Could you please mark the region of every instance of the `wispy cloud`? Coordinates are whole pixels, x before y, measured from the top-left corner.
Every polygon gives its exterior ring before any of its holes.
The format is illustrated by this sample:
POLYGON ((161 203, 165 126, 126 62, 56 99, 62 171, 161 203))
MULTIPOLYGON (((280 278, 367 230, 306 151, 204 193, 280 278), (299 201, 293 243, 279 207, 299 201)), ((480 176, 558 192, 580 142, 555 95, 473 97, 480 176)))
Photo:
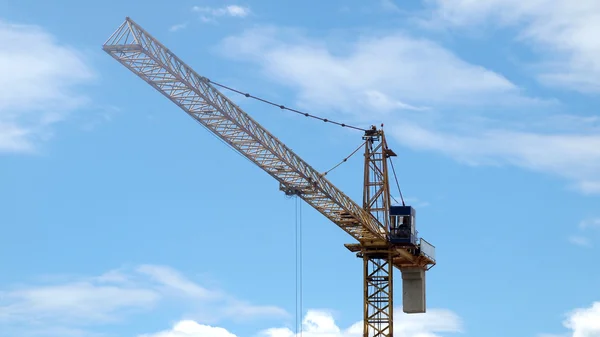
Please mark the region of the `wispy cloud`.
POLYGON ((81 125, 81 129, 85 131, 92 131, 101 125, 112 121, 115 117, 121 111, 119 107, 113 106, 90 106, 90 108, 86 110, 87 114, 78 114, 77 118, 73 118, 77 123, 81 125))
POLYGON ((166 292, 170 290, 174 290, 186 296, 190 296, 199 299, 203 299, 214 298, 216 294, 184 277, 181 273, 169 267, 152 265, 142 265, 137 268, 136 271, 143 274, 164 287, 163 292, 166 292))
POLYGON ((155 304, 159 297, 157 293, 148 289, 136 289, 96 285, 89 282, 82 281, 65 284, 42 286, 15 290, 3 293, 0 309, 0 321, 21 321, 25 322, 31 319, 40 320, 51 318, 53 322, 69 323, 76 322, 86 324, 92 322, 107 322, 117 319, 122 310, 138 307, 147 307, 155 304))
POLYGON ((235 321, 246 321, 254 319, 258 317, 284 317, 288 316, 287 312, 283 309, 277 306, 271 305, 254 305, 248 302, 232 298, 228 301, 228 305, 223 307, 223 314, 235 321))
POLYGON ((24 328, 33 335, 40 325, 44 325, 47 329, 70 331, 86 331, 92 326, 112 323, 123 320, 132 315, 150 311, 160 306, 165 301, 178 304, 182 314, 188 317, 201 317, 198 313, 209 313, 207 320, 218 322, 226 318, 249 320, 265 317, 288 317, 287 312, 279 307, 258 305, 238 299, 224 292, 203 287, 172 268, 154 265, 143 265, 133 269, 113 270, 99 276, 62 279, 60 283, 50 281, 40 285, 24 285, 10 289, 0 289, 0 323, 12 329, 24 328))
POLYGON ((579 227, 584 230, 589 229, 600 229, 600 218, 589 218, 580 222, 579 227))
POLYGON ((400 9, 393 0, 380 0, 380 4, 383 9, 389 12, 392 12, 397 13, 402 11, 400 9))
POLYGON ((355 112, 367 108, 377 114, 399 110, 423 110, 428 107, 442 104, 485 105, 490 106, 498 104, 522 103, 528 99, 521 96, 520 89, 502 75, 478 66, 469 64, 434 42, 409 36, 401 32, 355 37, 346 42, 344 55, 329 48, 321 40, 310 40, 296 30, 279 27, 264 27, 246 31, 242 34, 225 39, 220 46, 222 50, 236 53, 223 53, 232 57, 237 57, 241 60, 255 62, 261 65, 266 75, 284 85, 291 86, 298 90, 300 103, 355 112))
POLYGON ((345 118, 355 118, 355 122, 374 123, 386 120, 388 132, 404 145, 414 149, 439 153, 469 165, 509 165, 564 178, 578 191, 588 194, 600 194, 600 132, 597 119, 554 112, 561 108, 554 100, 527 96, 524 90, 500 74, 475 64, 470 64, 433 41, 413 37, 402 32, 384 32, 350 38, 342 43, 335 44, 309 38, 296 30, 279 27, 264 27, 246 31, 242 34, 226 38, 221 45, 224 55, 260 65, 266 77, 282 85, 289 86, 296 90, 298 99, 297 105, 323 114, 346 113, 345 118), (343 48, 343 53, 331 46, 343 48))
POLYGON ((576 235, 569 236, 569 242, 578 246, 585 247, 590 247, 591 245, 589 238, 583 236, 577 235, 576 235))
POLYGON ((244 18, 248 16, 251 12, 249 7, 247 7, 236 5, 228 5, 230 6, 218 7, 209 7, 193 6, 192 10, 201 14, 201 20, 204 22, 215 22, 217 18, 222 17, 227 17, 244 18))
POLYGON ((536 51, 541 51, 542 60, 538 79, 544 83, 587 92, 600 92, 600 49, 597 42, 596 33, 600 28, 600 2, 593 0, 581 0, 577 1, 561 0, 551 1, 541 0, 525 1, 513 0, 457 1, 434 0, 429 2, 434 4, 436 13, 433 19, 436 24, 449 24, 455 27, 462 27, 479 29, 490 24, 503 27, 517 28, 520 32, 516 39, 536 47, 536 51))
POLYGON ((544 133, 533 131, 521 131, 509 130, 509 125, 501 129, 486 129, 474 128, 459 134, 446 130, 442 130, 412 123, 404 123, 393 131, 397 139, 407 146, 415 149, 433 151, 450 156, 466 164, 473 165, 511 165, 535 171, 548 173, 570 180, 574 188, 585 194, 598 194, 600 191, 597 187, 600 182, 600 136, 577 129, 570 130, 568 133, 549 130, 544 133))
POLYGON ((600 229, 600 218, 589 218, 580 222, 578 226, 578 234, 571 235, 569 238, 569 242, 576 245, 584 247, 591 247, 593 243, 593 239, 598 236, 593 234, 600 234, 600 231, 596 232, 595 231, 600 229))
POLYGON ((77 50, 61 44, 50 34, 37 26, 9 23, 0 20, 0 60, 0 93, 0 152, 34 152, 38 143, 51 138, 54 124, 65 119, 70 112, 88 103, 89 99, 77 89, 82 85, 88 83, 96 76, 81 54, 77 50))
POLYGON ((182 23, 180 23, 178 24, 172 25, 169 29, 170 32, 175 32, 184 29, 188 26, 188 23, 186 22, 182 23))

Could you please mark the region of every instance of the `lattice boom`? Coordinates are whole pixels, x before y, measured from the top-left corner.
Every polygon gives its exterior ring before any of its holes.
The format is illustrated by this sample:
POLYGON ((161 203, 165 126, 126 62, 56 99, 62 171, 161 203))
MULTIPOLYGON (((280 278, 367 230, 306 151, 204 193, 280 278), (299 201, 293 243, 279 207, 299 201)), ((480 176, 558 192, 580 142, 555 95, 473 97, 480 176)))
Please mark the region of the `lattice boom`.
POLYGON ((103 46, 104 50, 126 67, 172 101, 192 117, 280 182, 286 189, 302 191, 298 195, 309 204, 360 242, 371 241, 386 241, 384 226, 319 173, 210 84, 209 80, 199 75, 159 42, 129 18, 124 22, 103 46))

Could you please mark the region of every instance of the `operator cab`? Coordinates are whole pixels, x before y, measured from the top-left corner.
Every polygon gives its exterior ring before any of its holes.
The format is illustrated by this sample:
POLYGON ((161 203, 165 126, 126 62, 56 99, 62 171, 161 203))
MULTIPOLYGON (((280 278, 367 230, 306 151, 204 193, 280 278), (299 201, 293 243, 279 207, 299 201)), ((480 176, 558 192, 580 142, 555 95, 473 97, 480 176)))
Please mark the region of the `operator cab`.
POLYGON ((415 228, 415 217, 416 213, 414 208, 410 206, 390 206, 390 220, 389 239, 390 243, 409 246, 417 246, 417 232, 415 228))

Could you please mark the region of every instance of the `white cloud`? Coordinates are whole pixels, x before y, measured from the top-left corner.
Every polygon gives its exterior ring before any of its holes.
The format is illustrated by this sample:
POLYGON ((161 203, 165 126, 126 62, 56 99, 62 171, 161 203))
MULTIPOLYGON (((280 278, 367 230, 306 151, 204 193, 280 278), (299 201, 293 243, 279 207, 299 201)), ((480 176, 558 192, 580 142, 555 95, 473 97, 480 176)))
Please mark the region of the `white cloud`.
POLYGON ((222 41, 221 48, 224 55, 255 62, 261 65, 266 75, 284 85, 298 89, 300 102, 327 109, 333 108, 348 111, 390 112, 396 110, 425 110, 429 105, 450 104, 464 105, 477 104, 493 105, 526 100, 519 94, 519 88, 501 75, 479 66, 466 63, 447 50, 431 41, 413 38, 400 32, 390 34, 363 36, 346 46, 343 53, 331 49, 321 41, 309 40, 296 31, 270 27, 248 30, 238 36, 232 36, 222 41))
POLYGON ((201 20, 205 22, 215 22, 216 18, 221 17, 230 17, 245 18, 251 13, 250 8, 242 6, 236 5, 229 5, 222 7, 217 8, 211 7, 205 7, 195 6, 191 9, 196 12, 201 13, 201 20))
POLYGON ((590 242, 589 238, 583 236, 577 235, 573 235, 569 237, 569 242, 571 242, 573 244, 584 247, 588 247, 591 246, 591 242, 590 242))
POLYGON ((79 329, 60 327, 54 327, 44 326, 33 329, 26 333, 22 333, 22 331, 16 331, 8 336, 30 337, 34 336, 45 337, 107 337, 107 335, 102 333, 96 333, 88 331, 83 329, 79 329))
POLYGON ((161 295, 151 289, 99 285, 91 282, 80 281, 66 284, 32 287, 5 292, 0 302, 0 320, 21 320, 26 321, 31 319, 40 320, 50 319, 54 321, 78 321, 82 323, 111 321, 117 318, 124 309, 150 307, 156 303, 161 295))
POLYGON ((560 336, 567 337, 596 337, 600 336, 600 302, 594 302, 591 307, 585 308, 581 308, 574 310, 567 314, 567 318, 563 322, 564 327, 570 330, 570 332, 566 334, 544 334, 539 336, 560 337, 560 336))
POLYGON ((600 192, 600 181, 581 181, 579 184, 579 189, 583 192, 587 194, 599 194, 600 192))
POLYGON ((95 107, 96 111, 93 113, 79 114, 78 117, 80 117, 78 122, 81 126, 81 129, 85 131, 92 131, 96 129, 99 125, 106 123, 111 122, 114 118, 120 111, 119 107, 108 105, 106 106, 101 106, 95 107))
MULTIPOLYGON (((413 315, 401 314, 396 319, 394 327, 395 334, 410 337, 437 337, 441 333, 462 332, 462 323, 459 317, 449 310, 433 309, 425 314, 413 315)), ((336 323, 330 313, 325 311, 309 310, 303 320, 302 325, 302 336, 309 337, 357 337, 362 336, 362 322, 358 322, 345 329, 340 328, 336 323)), ((237 337, 225 329, 199 324, 193 321, 180 321, 172 329, 152 334, 145 334, 138 337, 237 337)), ((260 331, 259 336, 270 337, 293 337, 298 336, 290 328, 271 328, 260 331)))
POLYGON ((573 331, 573 337, 595 337, 600 336, 600 302, 596 302, 590 307, 577 309, 571 312, 563 325, 573 331))
POLYGON ((385 10, 391 12, 398 12, 402 11, 400 9, 393 0, 380 0, 381 7, 385 10))
POLYGON ((600 183, 600 136, 571 133, 546 134, 530 132, 519 132, 508 130, 476 130, 470 133, 460 135, 434 130, 430 130, 420 126, 403 123, 392 131, 395 137, 405 145, 415 149, 436 151, 451 156, 456 159, 471 165, 500 164, 508 164, 540 172, 546 172, 566 178, 574 183, 574 187, 584 193, 591 194, 600 193, 600 189, 594 187, 600 183))
POLYGON ((189 315, 203 317, 206 322, 218 322, 224 318, 226 318, 236 321, 243 321, 252 320, 263 317, 287 317, 288 313, 283 309, 277 306, 267 305, 257 305, 238 299, 219 290, 209 289, 204 288, 187 278, 179 272, 171 268, 165 266, 147 265, 143 265, 136 268, 137 272, 147 276, 154 281, 160 284, 160 293, 164 295, 183 297, 189 299, 193 298, 197 300, 202 300, 206 303, 213 303, 217 305, 209 306, 197 306, 192 308, 189 315))
POLYGON ((431 0, 437 8, 436 22, 442 20, 452 25, 466 27, 486 25, 492 23, 504 26, 515 26, 521 28, 521 33, 518 38, 529 45, 532 41, 544 55, 544 65, 539 77, 545 83, 563 86, 583 91, 600 92, 600 46, 597 42, 597 32, 600 28, 600 2, 593 0, 531 0, 527 1, 511 0, 493 0, 481 1, 459 0, 455 1, 431 0))
POLYGON ((0 59, 0 93, 0 152, 34 152, 37 142, 47 140, 52 134, 52 125, 64 119, 69 112, 87 102, 87 98, 77 92, 75 88, 92 80, 95 76, 81 54, 72 48, 62 45, 50 34, 37 26, 14 24, 0 21, 0 59))
POLYGON ((578 227, 579 231, 579 234, 569 236, 569 241, 574 244, 579 246, 586 247, 592 247, 592 241, 594 238, 589 231, 592 230, 600 229, 600 218, 589 218, 580 222, 578 227))
POLYGON ((188 24, 187 22, 185 23, 183 23, 172 25, 169 29, 170 32, 175 32, 186 28, 188 24))
POLYGON ((152 265, 142 265, 137 268, 137 271, 148 276, 155 281, 161 284, 168 289, 172 289, 178 291, 186 296, 191 296, 197 298, 210 298, 214 295, 208 290, 202 287, 186 278, 177 271, 169 267, 152 265))
POLYGON ((257 317, 285 317, 289 316, 287 312, 283 309, 279 307, 275 306, 270 306, 254 305, 250 303, 244 301, 240 301, 235 299, 231 299, 226 306, 224 306, 222 311, 224 315, 231 318, 235 320, 244 320, 253 319, 257 317))
POLYGON ((113 323, 135 314, 151 311, 166 301, 176 305, 186 317, 201 317, 198 313, 208 312, 211 320, 218 323, 224 319, 249 320, 265 317, 288 317, 287 311, 275 306, 265 306, 248 303, 221 291, 209 290, 192 281, 179 272, 166 266, 142 265, 133 269, 113 270, 99 276, 79 278, 75 277, 61 278, 49 278, 46 283, 50 284, 23 286, 11 289, 0 290, 0 324, 15 328, 24 326, 33 334, 39 325, 44 325, 47 329, 80 331, 92 325, 113 323))
POLYGON ((584 230, 587 229, 600 229, 600 218, 591 218, 584 220, 580 223, 579 227, 584 230))
MULTIPOLYGON (((0 290, 0 322, 11 334, 34 336, 94 336, 101 331, 92 331, 94 327, 124 319, 136 313, 146 312, 158 307, 162 302, 173 299, 171 290, 184 292, 188 295, 187 302, 218 316, 234 319, 251 319, 264 316, 289 320, 289 315, 279 307, 254 305, 234 298, 230 295, 220 292, 218 298, 205 299, 207 290, 191 281, 177 271, 165 266, 144 265, 131 269, 112 270, 99 276, 83 278, 63 283, 34 286, 23 286, 17 289, 0 290)), ((461 332, 462 326, 460 318, 449 310, 431 309, 425 314, 414 315, 402 314, 400 307, 396 311, 395 332, 410 337, 437 337, 440 333, 461 332)), ((330 313, 322 310, 309 310, 302 323, 303 337, 361 337, 362 323, 358 322, 344 329, 338 327, 330 313)), ((206 324, 215 317, 196 315, 203 321, 189 319, 195 315, 187 314, 185 319, 178 322, 170 329, 153 333, 141 334, 137 337, 236 337, 224 328, 206 324)), ((289 328, 279 327, 262 331, 258 334, 267 337, 295 337, 289 328)), ((46 280, 64 280, 66 276, 46 278, 46 280)))
POLYGON ((548 173, 568 180, 575 189, 587 194, 600 194, 600 138, 597 118, 548 113, 541 108, 554 106, 548 101, 525 96, 520 88, 501 75, 477 65, 469 64, 432 41, 414 38, 402 33, 372 34, 337 43, 311 39, 296 30, 279 28, 261 28, 246 31, 239 35, 226 38, 219 47, 223 54, 244 61, 258 64, 266 76, 282 85, 290 86, 297 91, 299 107, 325 114, 341 112, 351 113, 343 119, 357 118, 360 123, 375 123, 386 119, 386 130, 404 145, 415 149, 439 152, 470 165, 511 165, 538 172, 548 173))
POLYGON ((224 328, 208 326, 209 325, 202 325, 190 320, 186 320, 178 322, 172 329, 152 334, 143 334, 138 337, 237 337, 225 329, 224 328))

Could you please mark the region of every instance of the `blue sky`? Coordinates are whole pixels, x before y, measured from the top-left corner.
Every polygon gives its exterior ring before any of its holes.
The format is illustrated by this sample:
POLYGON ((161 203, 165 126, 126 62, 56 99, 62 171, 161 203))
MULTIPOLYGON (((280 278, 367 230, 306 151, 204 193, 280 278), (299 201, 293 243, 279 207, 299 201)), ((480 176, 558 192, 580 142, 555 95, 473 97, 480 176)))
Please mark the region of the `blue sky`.
MULTIPOLYGON (((600 238, 600 117, 597 110, 600 90, 600 49, 596 37, 600 20, 600 5, 596 1, 534 0, 438 1, 307 1, 287 4, 270 1, 101 1, 0 1, 0 248, 0 337, 41 336, 250 337, 292 337, 295 317, 295 201, 284 197, 273 179, 226 147, 162 96, 101 51, 101 45, 128 15, 204 76, 254 94, 328 118, 364 126, 384 122, 405 198, 417 208, 419 233, 437 247, 438 265, 427 274, 428 314, 407 316, 396 310, 396 335, 416 336, 600 336, 600 273, 596 267, 600 238)), ((360 335, 362 272, 360 261, 343 247, 350 237, 308 206, 303 207, 303 337, 347 337, 360 335)), ((226 92, 228 96, 318 170, 326 171, 361 144, 361 133, 309 120, 226 92)), ((362 165, 358 155, 327 176, 358 202, 361 198, 362 165)))

